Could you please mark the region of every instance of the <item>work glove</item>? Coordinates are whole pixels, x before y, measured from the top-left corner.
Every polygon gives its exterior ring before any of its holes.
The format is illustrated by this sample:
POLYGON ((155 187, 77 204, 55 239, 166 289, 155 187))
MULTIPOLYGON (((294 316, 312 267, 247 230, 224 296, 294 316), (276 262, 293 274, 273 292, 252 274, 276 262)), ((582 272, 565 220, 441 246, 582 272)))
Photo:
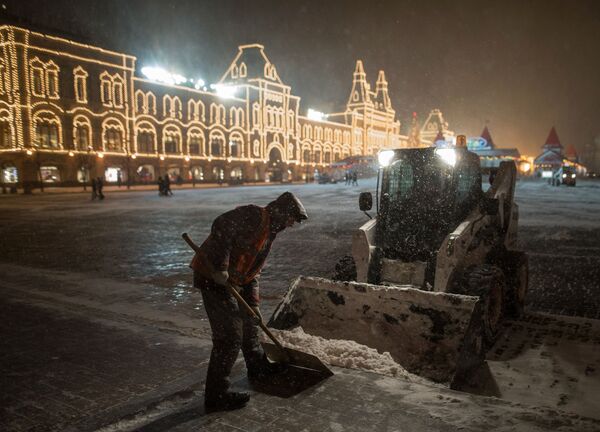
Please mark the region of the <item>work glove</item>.
POLYGON ((226 286, 228 283, 229 275, 227 271, 216 271, 211 274, 211 278, 216 284, 226 286))

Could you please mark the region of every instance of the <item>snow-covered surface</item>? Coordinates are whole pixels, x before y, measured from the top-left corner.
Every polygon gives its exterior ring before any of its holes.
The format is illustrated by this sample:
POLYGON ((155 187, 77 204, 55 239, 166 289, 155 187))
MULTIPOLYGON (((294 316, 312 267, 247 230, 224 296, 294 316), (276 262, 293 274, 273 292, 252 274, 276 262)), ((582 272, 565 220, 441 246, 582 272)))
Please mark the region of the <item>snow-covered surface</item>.
MULTIPOLYGON (((600 225, 600 181, 580 180, 575 187, 562 186, 556 187, 538 180, 525 179, 517 183, 515 199, 519 206, 520 213, 519 226, 539 226, 599 229, 600 225)), ((548 235, 554 235, 553 230, 548 230, 548 235)))
MULTIPOLYGON (((314 355, 326 363, 335 366, 374 372, 383 375, 401 378, 411 381, 423 381, 423 379, 408 372, 393 360, 389 352, 380 353, 376 350, 360 344, 354 341, 345 340, 327 339, 305 333, 301 326, 290 330, 272 330, 278 339, 284 346, 314 355)), ((264 341, 269 340, 263 335, 264 341)))

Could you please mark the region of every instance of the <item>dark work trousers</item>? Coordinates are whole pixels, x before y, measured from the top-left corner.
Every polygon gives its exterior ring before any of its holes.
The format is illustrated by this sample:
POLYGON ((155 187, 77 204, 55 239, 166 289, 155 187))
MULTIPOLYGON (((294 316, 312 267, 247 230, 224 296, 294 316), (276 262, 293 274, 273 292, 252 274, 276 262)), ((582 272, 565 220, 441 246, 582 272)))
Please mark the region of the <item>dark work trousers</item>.
MULTIPOLYGON (((194 277, 194 286, 200 288, 211 328, 213 345, 208 368, 205 389, 205 397, 214 397, 227 391, 230 384, 229 376, 241 348, 248 369, 259 368, 264 354, 258 338, 258 327, 243 308, 231 294, 226 287, 218 285, 195 272, 194 277)), ((242 287, 242 296, 250 305, 254 306, 251 295, 252 286, 242 287)))

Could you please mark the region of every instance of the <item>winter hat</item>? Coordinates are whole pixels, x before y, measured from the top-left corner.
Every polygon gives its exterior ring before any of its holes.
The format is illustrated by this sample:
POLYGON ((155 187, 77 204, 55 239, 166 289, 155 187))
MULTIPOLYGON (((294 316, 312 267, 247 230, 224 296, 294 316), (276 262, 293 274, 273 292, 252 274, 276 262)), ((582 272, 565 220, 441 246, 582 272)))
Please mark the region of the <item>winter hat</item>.
POLYGON ((281 195, 275 200, 269 203, 267 207, 272 208, 276 208, 280 210, 284 213, 294 216, 297 222, 300 222, 308 218, 307 212, 302 204, 298 198, 293 194, 289 192, 286 192, 281 195))

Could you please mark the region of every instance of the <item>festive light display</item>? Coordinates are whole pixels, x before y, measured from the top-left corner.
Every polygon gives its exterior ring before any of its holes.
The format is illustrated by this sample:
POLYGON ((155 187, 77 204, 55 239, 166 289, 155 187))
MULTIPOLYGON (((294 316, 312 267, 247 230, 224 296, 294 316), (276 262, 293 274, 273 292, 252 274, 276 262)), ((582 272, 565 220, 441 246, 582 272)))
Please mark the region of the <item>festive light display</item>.
MULTIPOLYGON (((325 167, 337 160, 355 154, 375 154, 381 149, 401 146, 407 139, 399 133, 400 125, 391 106, 385 75, 380 71, 374 93, 366 79, 362 63, 358 60, 349 102, 344 112, 329 114, 310 109, 305 116, 300 115, 300 100, 281 79, 275 66, 266 55, 262 44, 243 45, 219 82, 207 87, 202 79, 191 79, 155 66, 145 66, 140 70, 146 78, 134 77, 135 57, 11 26, 0 26, 0 42, 5 43, 5 56, 0 62, 0 121, 9 123, 11 148, 1 148, 0 152, 34 149, 41 152, 67 156, 69 152, 96 156, 107 164, 120 164, 126 159, 145 159, 136 163, 147 165, 149 159, 167 161, 183 168, 183 162, 191 164, 223 164, 229 170, 252 166, 258 170, 289 169, 297 176, 303 167, 325 167), (20 63, 17 58, 27 52, 26 61, 20 63), (20 88, 19 76, 24 76, 24 88, 20 88)), ((212 172, 212 166, 205 166, 203 172, 212 172)))

